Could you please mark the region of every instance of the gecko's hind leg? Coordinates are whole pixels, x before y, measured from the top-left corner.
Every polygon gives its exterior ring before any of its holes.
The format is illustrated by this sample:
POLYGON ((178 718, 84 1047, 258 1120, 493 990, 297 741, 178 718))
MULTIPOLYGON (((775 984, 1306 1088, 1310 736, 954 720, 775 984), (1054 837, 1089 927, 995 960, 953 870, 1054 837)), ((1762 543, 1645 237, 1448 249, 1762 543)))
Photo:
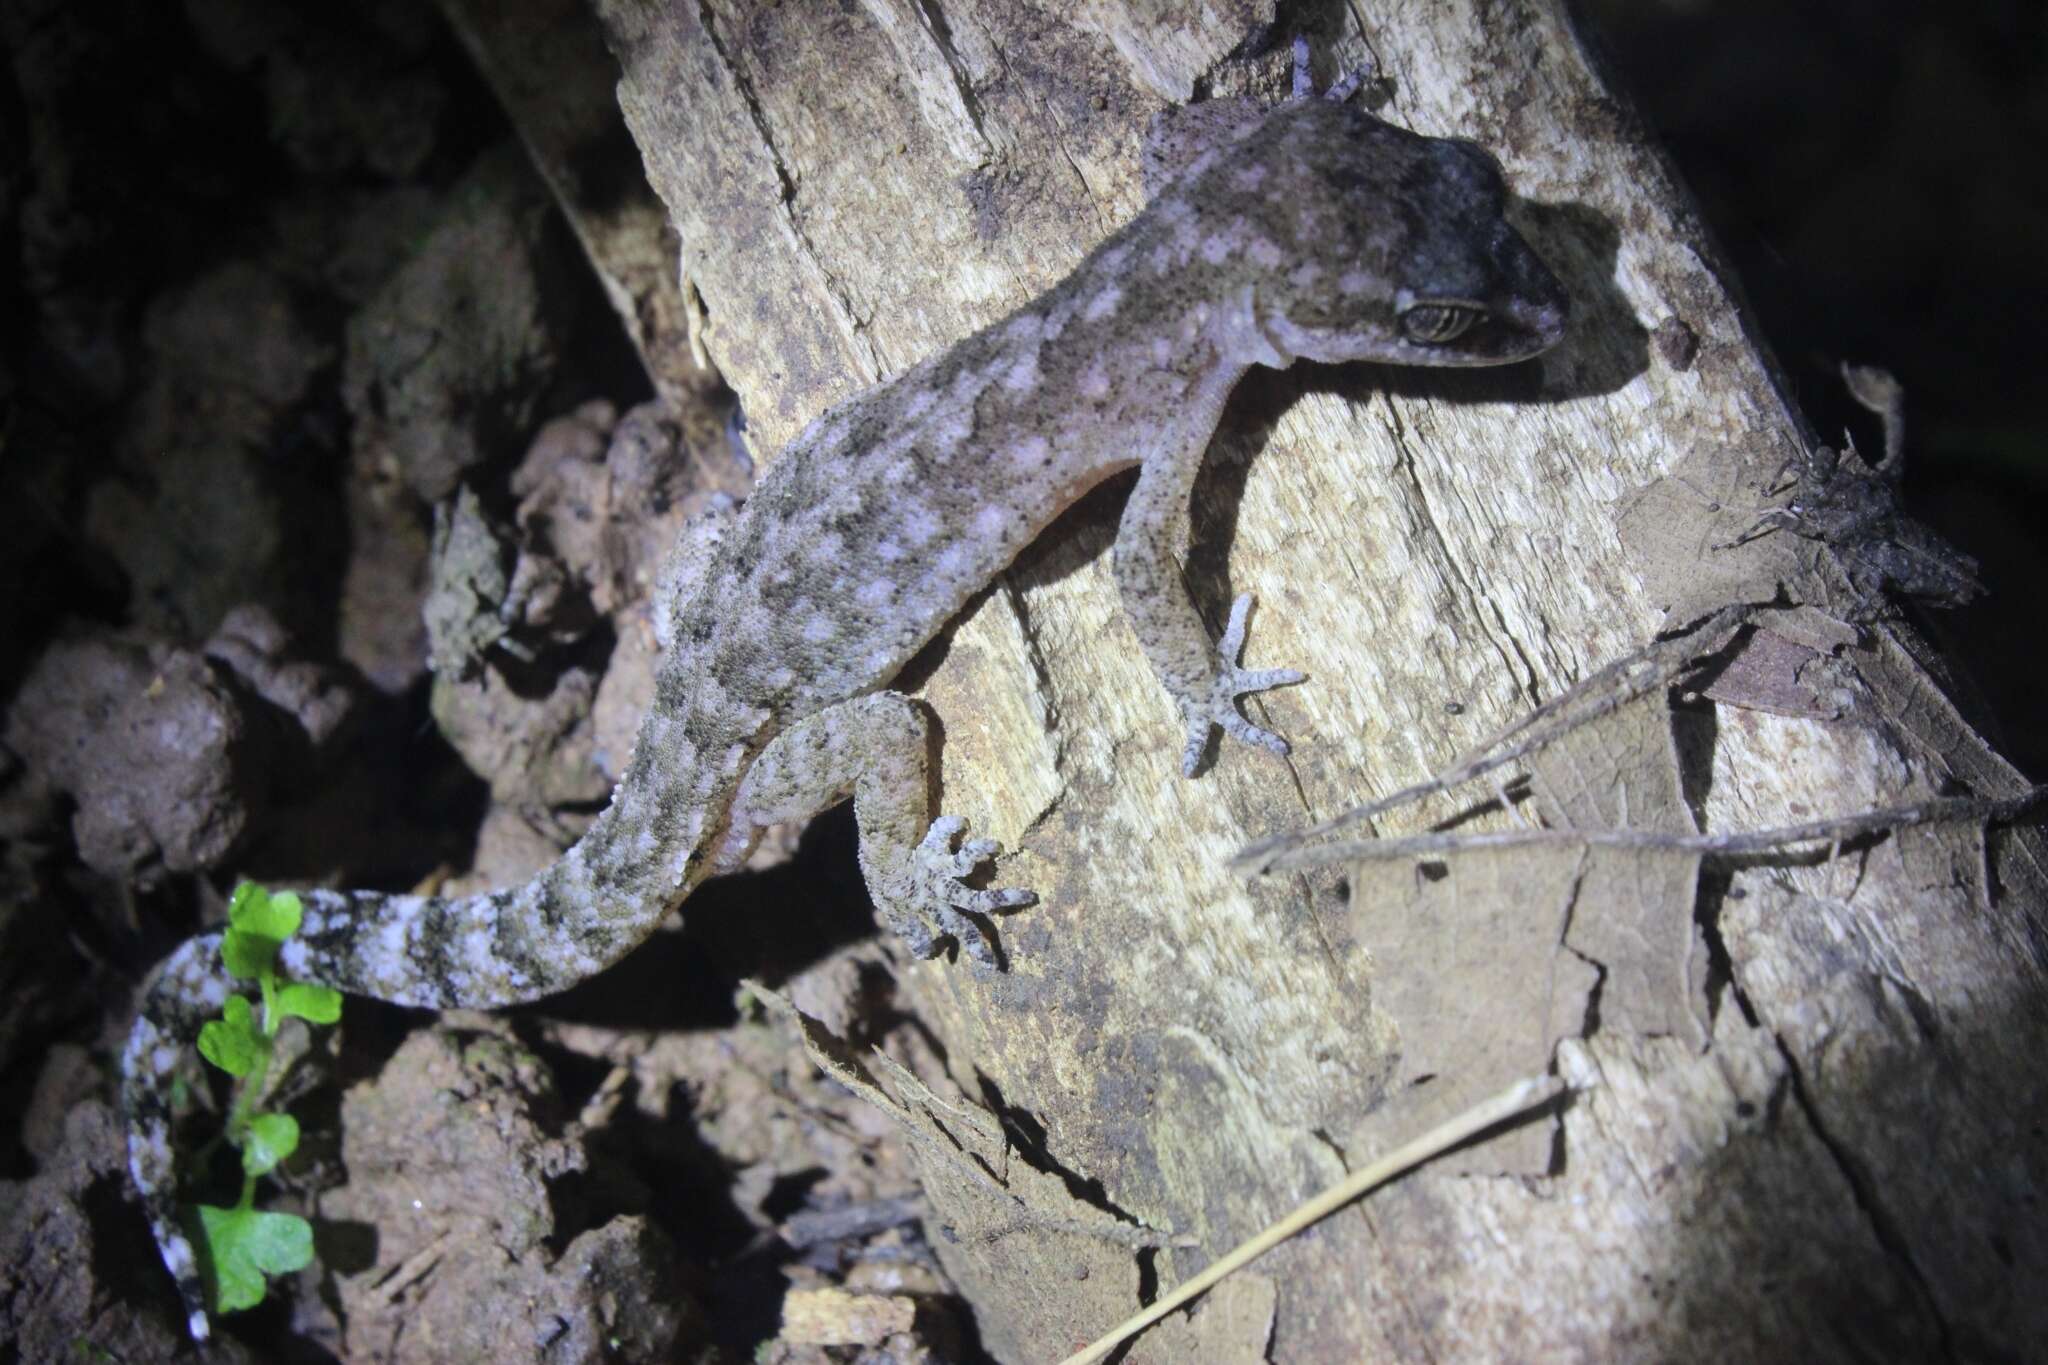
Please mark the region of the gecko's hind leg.
POLYGON ((886 691, 844 702, 807 718, 776 737, 750 766, 735 798, 728 856, 751 844, 760 827, 783 821, 805 819, 852 794, 859 835, 859 857, 865 879, 885 923, 921 958, 935 955, 938 937, 951 936, 974 959, 993 966, 996 957, 980 926, 971 917, 1034 903, 1036 896, 1023 888, 973 889, 964 880, 1001 850, 992 839, 972 839, 953 847, 966 822, 946 816, 929 822, 927 722, 920 707, 902 694, 886 691))

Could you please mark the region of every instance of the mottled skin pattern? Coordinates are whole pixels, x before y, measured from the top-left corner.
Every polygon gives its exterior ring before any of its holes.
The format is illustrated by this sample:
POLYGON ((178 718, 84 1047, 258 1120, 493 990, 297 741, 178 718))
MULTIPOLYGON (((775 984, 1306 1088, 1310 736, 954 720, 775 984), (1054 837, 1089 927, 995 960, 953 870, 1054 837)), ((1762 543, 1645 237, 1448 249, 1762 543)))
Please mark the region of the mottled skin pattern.
MULTIPOLYGON (((409 1005, 487 1007, 529 1000, 572 986, 626 954, 704 878, 742 861, 766 823, 806 816, 853 795, 866 880, 885 921, 922 956, 948 935, 980 962, 994 961, 976 917, 1031 901, 1024 890, 971 890, 961 881, 997 851, 983 839, 952 848, 961 821, 927 822, 925 721, 918 706, 884 686, 1018 552, 1092 485, 1134 464, 1141 470, 1115 542, 1114 573, 1136 639, 1185 718, 1190 775, 1213 728, 1280 753, 1286 744, 1238 715, 1236 697, 1300 677, 1237 667, 1246 603, 1239 601, 1220 651, 1187 598, 1171 550, 1200 460, 1234 384, 1254 364, 1283 368, 1297 358, 1479 366, 1529 357, 1558 339, 1567 308, 1561 287, 1502 217, 1503 187, 1496 164, 1471 144, 1418 137, 1331 100, 1303 99, 1223 125, 1242 135, 1204 154, 1060 284, 1004 320, 816 420, 774 463, 746 508, 698 554, 668 604, 670 642, 629 769, 607 810, 579 843, 524 887, 456 900, 359 892, 304 892, 306 926, 283 954, 291 976, 409 1005)), ((177 1056, 225 992, 213 934, 186 944, 162 969, 125 1057, 132 1170, 199 1337, 207 1330, 191 1249, 176 1226, 167 1086, 177 1056)))

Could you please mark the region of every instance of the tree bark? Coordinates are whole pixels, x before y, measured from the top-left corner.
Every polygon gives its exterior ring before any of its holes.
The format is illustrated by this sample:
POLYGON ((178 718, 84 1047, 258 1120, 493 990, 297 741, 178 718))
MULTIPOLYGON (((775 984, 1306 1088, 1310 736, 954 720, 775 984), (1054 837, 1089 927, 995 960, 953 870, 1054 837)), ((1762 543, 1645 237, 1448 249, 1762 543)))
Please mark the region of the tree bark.
MULTIPOLYGON (((975 1304, 985 1343, 1003 1360, 1056 1359, 1368 1158, 1516 1076, 1553 1065, 1580 1090, 1524 1126, 1414 1174, 1331 1218, 1142 1340, 1128 1359, 1841 1358, 2017 1355, 2048 1337, 2042 1095, 2044 866, 2037 831, 1926 826, 1828 855, 1702 872, 1696 857, 1489 854, 1242 883, 1226 865, 1240 846, 1409 784, 1654 635, 1725 601, 1787 599, 1742 651, 1787 687, 1729 687, 1675 711, 1659 695, 1540 754, 1525 769, 1543 822, 1718 831, 1777 825, 1953 789, 2006 797, 2023 784, 1949 701, 1912 634, 1895 625, 1850 627, 1841 571, 1818 546, 1781 533, 1748 557, 1717 549, 1756 516, 1773 473, 1809 446, 1682 190, 1548 0, 1388 0, 1314 38, 1323 80, 1372 53, 1392 92, 1381 117, 1492 149, 1522 201, 1514 217, 1574 296, 1570 335, 1540 361, 1484 373, 1305 368, 1246 381, 1209 453, 1184 564, 1192 593, 1217 630, 1235 592, 1256 594, 1247 665, 1304 668, 1308 683, 1252 700, 1249 713, 1294 742, 1288 759, 1226 745, 1202 778, 1179 777, 1180 724, 1119 616, 1107 558, 1123 482, 1083 501, 980 598, 906 679, 941 721, 943 807, 1010 848, 998 879, 1043 897, 1001 925, 1009 970, 906 963, 900 999, 939 1038, 958 1094, 941 1098, 897 1077, 899 1116, 918 1142, 947 1266, 975 1304)), ((1235 58, 1273 20, 1272 3, 1092 3, 1058 14, 1015 0, 658 6, 601 0, 626 115, 710 318, 705 344, 744 402, 756 455, 767 460, 808 418, 1027 302, 1139 209, 1142 130, 1153 112, 1196 95, 1284 89, 1286 48, 1235 58)), ((1406 833, 1488 798, 1485 791, 1381 827, 1406 833)))

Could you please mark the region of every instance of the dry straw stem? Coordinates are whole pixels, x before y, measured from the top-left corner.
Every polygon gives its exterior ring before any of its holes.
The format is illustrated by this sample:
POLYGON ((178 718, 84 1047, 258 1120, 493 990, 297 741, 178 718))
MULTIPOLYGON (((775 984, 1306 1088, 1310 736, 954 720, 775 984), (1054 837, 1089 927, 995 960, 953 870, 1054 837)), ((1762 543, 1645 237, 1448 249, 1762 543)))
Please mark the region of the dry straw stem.
POLYGON ((1345 1180, 1304 1203, 1200 1272, 1161 1299, 1066 1359, 1061 1365, 1089 1365, 1272 1249, 1360 1196, 1500 1123, 1544 1103, 1563 1091, 1564 1083, 1553 1076, 1523 1079, 1388 1155, 1358 1170, 1345 1180))
POLYGON ((1276 853, 1257 865, 1260 874, 1364 860, 1386 860, 1457 852, 1535 847, 1595 846, 1697 853, 1708 856, 1730 857, 1770 852, 1798 844, 1821 841, 1835 845, 1900 828, 1942 822, 2009 823, 2048 798, 2048 785, 2038 785, 2011 799, 1947 797, 1763 830, 1701 836, 1642 829, 1536 829, 1479 833, 1449 831, 1394 838, 1342 841, 1276 853))

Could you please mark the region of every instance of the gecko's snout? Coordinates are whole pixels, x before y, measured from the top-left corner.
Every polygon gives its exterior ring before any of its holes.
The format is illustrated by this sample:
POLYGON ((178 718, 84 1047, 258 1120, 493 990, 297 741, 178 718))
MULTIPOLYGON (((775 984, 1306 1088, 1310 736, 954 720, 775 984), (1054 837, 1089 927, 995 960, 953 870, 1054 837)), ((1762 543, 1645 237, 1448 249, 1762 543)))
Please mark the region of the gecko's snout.
POLYGON ((1484 296, 1488 322, 1465 341, 1463 363, 1489 364, 1510 363, 1542 353, 1561 341, 1570 318, 1570 299, 1562 283, 1515 229, 1503 223, 1490 252, 1490 287, 1484 296))
POLYGON ((1550 348, 1562 338, 1570 316, 1570 299, 1560 279, 1515 228, 1502 222, 1493 252, 1498 286, 1491 308, 1500 325, 1501 359, 1509 360, 1532 356, 1550 348))
POLYGON ((1533 355, 1549 349, 1562 339, 1570 314, 1569 298, 1560 290, 1554 298, 1533 299, 1525 297, 1512 298, 1504 308, 1504 315, 1513 330, 1527 341, 1526 355, 1533 355))

